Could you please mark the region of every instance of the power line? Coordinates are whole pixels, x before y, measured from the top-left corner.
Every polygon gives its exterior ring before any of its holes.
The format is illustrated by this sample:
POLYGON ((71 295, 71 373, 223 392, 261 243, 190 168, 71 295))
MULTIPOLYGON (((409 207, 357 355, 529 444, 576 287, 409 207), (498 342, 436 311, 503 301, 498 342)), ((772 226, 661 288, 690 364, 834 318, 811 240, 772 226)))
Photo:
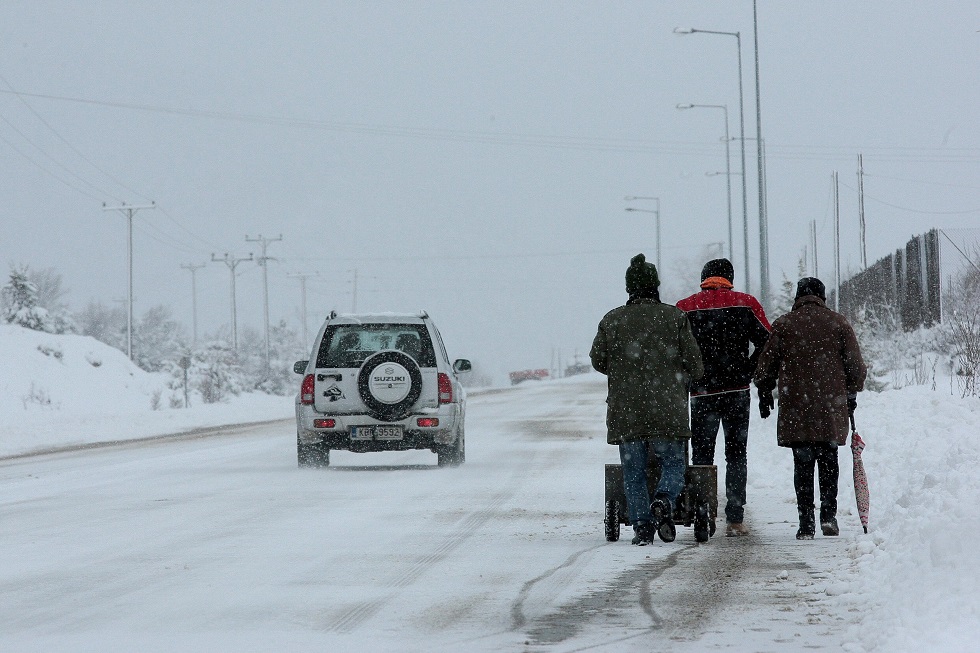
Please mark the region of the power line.
MULTIPOLYGON (((183 109, 165 106, 103 100, 0 89, 0 93, 26 97, 188 117, 375 135, 447 141, 490 143, 549 148, 642 153, 657 153, 681 156, 711 156, 717 151, 714 143, 672 141, 657 141, 648 139, 569 136, 413 127, 333 121, 194 109, 183 109)), ((934 162, 971 162, 980 159, 980 148, 921 148, 906 146, 832 146, 776 145, 769 143, 767 157, 773 159, 824 160, 851 156, 858 152, 886 152, 892 159, 934 162)), ((879 156, 878 160, 889 160, 879 156)))
POLYGON ((43 165, 39 163, 4 136, 0 134, 0 139, 12 148, 16 152, 42 171, 56 180, 83 195, 97 201, 101 201, 104 199, 78 187, 54 173, 43 165))
MULTIPOLYGON (((17 98, 39 121, 65 145, 84 161, 112 181, 131 193, 144 200, 150 201, 150 199, 138 191, 125 184, 116 177, 96 164, 71 143, 33 108, 21 95, 15 93, 17 98)), ((7 88, 13 91, 13 87, 6 78, 0 75, 0 79, 7 88)))
MULTIPOLYGON (((963 215, 976 213, 980 213, 980 208, 967 210, 955 211, 934 211, 915 209, 894 204, 874 197, 866 194, 865 193, 864 197, 889 207, 907 212, 928 215, 963 215)), ((846 184, 839 184, 856 192, 858 190, 846 184)))
POLYGON ((111 197, 117 201, 121 201, 118 197, 114 197, 112 194, 90 182, 79 175, 60 162, 47 152, 4 116, 0 113, 0 119, 45 157, 50 160, 53 164, 60 168, 69 175, 93 190, 100 193, 105 197, 111 197))

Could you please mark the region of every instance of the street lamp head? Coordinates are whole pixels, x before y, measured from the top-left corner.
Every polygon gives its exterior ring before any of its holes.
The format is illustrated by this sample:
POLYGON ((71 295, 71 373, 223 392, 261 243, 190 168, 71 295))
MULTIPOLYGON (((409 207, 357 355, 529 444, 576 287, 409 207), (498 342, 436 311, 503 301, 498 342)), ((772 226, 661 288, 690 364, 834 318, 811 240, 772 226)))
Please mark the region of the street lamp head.
POLYGON ((692 28, 685 28, 677 27, 673 29, 673 33, 681 35, 691 34, 696 31, 692 28))
POLYGON ((683 104, 678 104, 677 103, 676 108, 680 110, 690 109, 694 108, 694 104, 685 104, 681 103, 683 104))

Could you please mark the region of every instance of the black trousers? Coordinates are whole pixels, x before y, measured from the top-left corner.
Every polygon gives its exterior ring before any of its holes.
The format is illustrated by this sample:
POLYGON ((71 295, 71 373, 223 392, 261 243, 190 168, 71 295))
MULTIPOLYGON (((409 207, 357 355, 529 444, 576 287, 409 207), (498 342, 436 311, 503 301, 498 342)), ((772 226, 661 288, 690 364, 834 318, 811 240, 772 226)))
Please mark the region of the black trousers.
POLYGON ((818 473, 820 504, 820 522, 828 522, 836 517, 839 476, 838 446, 834 443, 808 443, 793 446, 794 466, 794 481, 798 507, 802 519, 807 518, 812 519, 814 507, 814 466, 818 467, 818 473))
POLYGON ((744 506, 746 502, 747 466, 747 445, 751 394, 748 390, 705 396, 691 397, 692 465, 714 465, 716 441, 720 424, 724 431, 726 470, 726 522, 741 523, 744 517, 744 506))

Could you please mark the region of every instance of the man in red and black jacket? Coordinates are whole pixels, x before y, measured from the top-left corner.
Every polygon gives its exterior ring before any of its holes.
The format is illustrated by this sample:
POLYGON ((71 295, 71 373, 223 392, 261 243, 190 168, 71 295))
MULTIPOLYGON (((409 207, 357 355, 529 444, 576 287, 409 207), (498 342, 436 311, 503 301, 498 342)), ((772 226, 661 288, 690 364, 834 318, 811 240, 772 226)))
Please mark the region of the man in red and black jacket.
POLYGON ((749 385, 761 350, 769 336, 771 327, 759 302, 751 295, 733 290, 734 268, 730 260, 722 258, 709 261, 702 270, 700 292, 680 301, 675 305, 687 313, 702 354, 705 372, 701 378, 691 384, 692 463, 696 465, 714 465, 715 444, 720 423, 724 430, 726 467, 726 536, 748 535, 748 528, 743 524, 747 476, 747 443, 751 397, 749 385), (750 343, 754 348, 750 356, 750 343))

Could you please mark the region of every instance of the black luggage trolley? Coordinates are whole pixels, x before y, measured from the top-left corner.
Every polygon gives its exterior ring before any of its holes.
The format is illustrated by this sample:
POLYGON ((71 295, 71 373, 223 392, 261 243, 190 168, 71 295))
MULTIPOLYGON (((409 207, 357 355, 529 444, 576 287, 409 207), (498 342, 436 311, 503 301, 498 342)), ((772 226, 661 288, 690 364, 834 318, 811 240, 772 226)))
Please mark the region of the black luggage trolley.
MULTIPOLYGON (((673 522, 689 527, 693 525, 696 542, 706 542, 716 531, 715 520, 717 516, 717 465, 693 465, 686 466, 684 487, 674 506, 673 522)), ((627 503, 623 483, 622 464, 605 464, 605 506, 604 519, 606 540, 612 542, 619 541, 621 524, 629 525, 627 503)), ((659 460, 651 454, 648 461, 647 477, 650 496, 653 499, 660 475, 659 460)))

